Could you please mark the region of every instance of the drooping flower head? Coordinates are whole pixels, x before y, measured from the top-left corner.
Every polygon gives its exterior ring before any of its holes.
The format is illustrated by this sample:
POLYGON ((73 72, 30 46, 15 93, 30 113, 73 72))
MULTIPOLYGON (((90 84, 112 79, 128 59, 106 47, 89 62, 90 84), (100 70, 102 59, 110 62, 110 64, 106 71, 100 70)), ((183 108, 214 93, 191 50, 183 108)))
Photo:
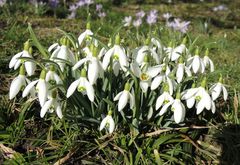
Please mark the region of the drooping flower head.
POLYGON ((110 134, 113 133, 115 126, 115 125, 114 121, 112 117, 112 113, 111 109, 108 113, 108 114, 102 121, 100 125, 100 130, 99 128, 100 131, 103 130, 104 126, 105 127, 109 130, 108 131, 110 134))

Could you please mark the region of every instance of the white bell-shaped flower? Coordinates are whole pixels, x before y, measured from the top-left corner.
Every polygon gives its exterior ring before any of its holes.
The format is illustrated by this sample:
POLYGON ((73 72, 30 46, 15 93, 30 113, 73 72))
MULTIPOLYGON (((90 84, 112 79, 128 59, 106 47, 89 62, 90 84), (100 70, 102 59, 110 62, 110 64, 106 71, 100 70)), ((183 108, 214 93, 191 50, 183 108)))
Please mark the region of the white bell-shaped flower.
POLYGON ((36 68, 36 64, 34 62, 22 60, 23 59, 19 59, 17 58, 24 57, 33 58, 31 54, 32 52, 32 47, 30 47, 30 45, 29 41, 28 41, 24 43, 24 50, 22 52, 18 53, 11 58, 13 59, 11 59, 9 64, 9 68, 14 68, 14 70, 15 70, 20 67, 21 64, 24 63, 25 69, 28 75, 31 76, 35 73, 36 68))
POLYGON ((182 82, 184 75, 184 73, 186 73, 188 77, 192 76, 191 71, 190 72, 189 68, 187 68, 183 62, 183 60, 181 56, 179 59, 179 62, 177 66, 176 74, 177 82, 180 83, 182 82))
POLYGON ((57 91, 56 90, 52 91, 52 93, 51 97, 49 97, 49 98, 44 104, 41 109, 40 113, 40 117, 43 118, 47 112, 50 112, 51 113, 55 111, 57 115, 60 119, 63 117, 62 112, 61 105, 58 98, 57 97, 57 91))
MULTIPOLYGON (((156 110, 157 110, 161 107, 168 103, 173 101, 174 100, 173 98, 169 93, 168 84, 165 84, 163 88, 164 92, 157 98, 156 105, 156 110)), ((160 115, 163 115, 161 114, 165 112, 163 111, 161 111, 160 115)))
POLYGON ((174 48, 172 51, 170 59, 172 61, 177 61, 182 55, 184 53, 188 54, 189 53, 187 47, 186 49, 186 44, 185 46, 187 39, 186 37, 185 37, 180 45, 174 48))
POLYGON ((201 113, 204 109, 211 110, 212 110, 213 113, 215 113, 215 105, 207 90, 205 89, 206 83, 206 78, 204 78, 202 82, 200 87, 196 88, 192 88, 192 90, 188 90, 182 97, 183 100, 186 100, 192 98, 196 99, 191 101, 193 102, 196 102, 196 109, 197 109, 196 113, 197 115, 201 113))
POLYGON ((67 91, 67 98, 68 98, 74 93, 76 89, 84 95, 87 95, 89 100, 92 102, 94 101, 94 89, 93 87, 87 79, 86 76, 86 70, 84 69, 81 70, 81 75, 79 79, 75 80, 69 87, 67 91))
POLYGON ((108 131, 110 134, 113 133, 115 126, 114 119, 113 121, 112 115, 112 111, 109 111, 107 116, 103 119, 100 125, 100 131, 104 129, 102 128, 106 127, 108 130, 108 131))
POLYGON ((23 98, 27 96, 34 88, 35 84, 36 86, 36 92, 38 93, 38 97, 41 107, 43 106, 47 99, 48 91, 48 84, 45 79, 46 77, 46 71, 44 70, 43 69, 40 75, 40 78, 39 79, 32 82, 27 85, 22 94, 22 96, 23 98))
POLYGON ((130 107, 132 110, 135 104, 135 100, 133 94, 130 93, 130 84, 127 82, 125 85, 124 90, 116 95, 114 98, 114 101, 120 100, 118 102, 118 111, 120 111, 126 106, 128 102, 130 103, 130 107))
POLYGON ((221 92, 223 93, 223 97, 226 102, 228 95, 228 93, 226 89, 222 83, 223 81, 222 76, 220 76, 219 81, 219 82, 213 85, 210 89, 210 91, 213 101, 215 100, 220 96, 221 92))
POLYGON ((199 56, 198 49, 196 49, 195 55, 192 57, 188 58, 187 63, 190 70, 192 69, 194 74, 199 73, 204 73, 205 71, 205 65, 203 61, 199 56))
POLYGON ((84 64, 88 63, 88 70, 87 68, 88 73, 87 76, 88 74, 88 79, 91 85, 95 84, 97 79, 100 77, 103 77, 104 71, 102 67, 101 63, 98 58, 97 55, 97 51, 96 47, 93 47, 92 50, 92 56, 87 56, 87 57, 82 59, 75 64, 72 69, 75 70, 84 64))
POLYGON ((139 65, 143 65, 142 64, 144 61, 145 56, 150 56, 148 55, 152 56, 152 57, 158 65, 159 63, 160 65, 160 58, 156 51, 154 50, 153 49, 150 45, 150 41, 152 40, 148 39, 147 39, 144 46, 141 47, 137 50, 136 55, 136 61, 139 65))
MULTIPOLYGON (((63 71, 64 71, 66 63, 66 61, 70 62, 73 66, 75 63, 75 58, 73 53, 69 48, 70 42, 66 37, 62 37, 60 41, 62 45, 60 46, 55 44, 55 47, 54 48, 56 48, 53 52, 50 58, 50 60, 52 60, 58 64, 62 72, 63 71)), ((51 47, 50 45, 49 50, 52 50, 53 48, 51 49, 50 49, 51 47)))
POLYGON ((91 29, 91 25, 89 21, 86 26, 86 30, 82 33, 79 35, 78 40, 80 47, 81 45, 82 44, 84 40, 88 42, 90 42, 92 39, 91 35, 92 37, 93 33, 90 29, 91 29))
POLYGON ((214 65, 212 61, 209 57, 208 54, 209 56, 209 50, 207 49, 205 53, 205 55, 203 59, 203 60, 205 67, 206 69, 206 67, 210 67, 210 71, 213 72, 214 70, 214 65))
POLYGON ((20 68, 20 70, 19 74, 16 78, 15 77, 11 83, 9 91, 9 98, 10 100, 14 98, 19 92, 22 88, 26 86, 27 82, 27 79, 25 75, 25 70, 23 64, 20 68))
POLYGON ((121 36, 117 35, 115 40, 115 44, 112 48, 107 51, 103 58, 103 60, 102 65, 104 70, 108 70, 107 69, 111 60, 112 57, 113 59, 113 61, 119 62, 119 64, 122 70, 125 72, 127 71, 127 69, 126 67, 130 66, 129 65, 128 58, 123 47, 120 46, 120 37, 121 36))
POLYGON ((54 84, 62 84, 63 83, 61 79, 57 73, 56 72, 54 66, 51 65, 50 68, 51 69, 47 72, 46 77, 46 82, 50 82, 51 83, 52 82, 54 84))
POLYGON ((176 95, 176 99, 170 101, 162 107, 162 108, 159 113, 161 115, 162 115, 167 112, 168 109, 171 105, 171 109, 174 113, 174 120, 177 124, 184 121, 186 112, 185 107, 181 101, 180 98, 181 98, 181 94, 178 92, 176 95))
POLYGON ((147 92, 148 88, 151 84, 151 79, 157 75, 158 74, 161 67, 161 66, 158 65, 153 67, 148 67, 147 63, 142 69, 142 71, 139 67, 138 64, 133 62, 134 63, 131 63, 130 67, 134 75, 140 79, 140 86, 142 90, 144 93, 147 92))

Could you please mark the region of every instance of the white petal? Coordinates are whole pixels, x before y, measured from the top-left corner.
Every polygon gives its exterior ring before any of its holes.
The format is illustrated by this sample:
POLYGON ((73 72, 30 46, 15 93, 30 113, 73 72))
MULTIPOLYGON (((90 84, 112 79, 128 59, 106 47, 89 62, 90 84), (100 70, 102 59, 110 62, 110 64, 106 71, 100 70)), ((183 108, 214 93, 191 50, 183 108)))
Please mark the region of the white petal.
POLYGON ((113 69, 114 75, 117 76, 118 76, 120 69, 120 65, 119 61, 114 60, 113 63, 112 67, 113 69))
POLYGON ((102 121, 100 124, 100 132, 106 125, 108 120, 107 115, 102 121))
POLYGON ((158 110, 162 105, 165 100, 165 98, 166 92, 165 92, 157 98, 156 105, 156 110, 158 110))
POLYGON ((186 100, 194 96, 195 94, 196 96, 196 93, 200 90, 197 88, 190 88, 192 89, 188 89, 186 92, 186 93, 183 94, 182 97, 183 100, 186 100))
POLYGON ((123 91, 119 93, 114 97, 114 101, 115 101, 119 100, 121 95, 122 95, 123 91))
POLYGON ((216 112, 216 107, 214 102, 212 100, 211 106, 211 110, 213 114, 216 112))
POLYGON ((50 99, 46 102, 45 103, 42 107, 41 111, 40 112, 40 117, 43 118, 48 110, 51 106, 52 105, 54 100, 52 99, 50 99))
POLYGON ((23 98, 27 96, 33 88, 34 86, 39 80, 36 80, 32 82, 27 85, 22 94, 22 96, 23 98))
POLYGON ((47 100, 48 88, 45 80, 40 79, 36 87, 38 92, 38 98, 41 106, 43 106, 46 100, 47 100))
POLYGON ((139 64, 141 64, 144 60, 145 54, 146 56, 146 50, 147 52, 148 48, 147 46, 144 46, 138 50, 136 58, 136 62, 139 64))
POLYGON ((201 64, 199 56, 195 56, 193 59, 192 66, 194 74, 195 72, 196 74, 199 70, 201 66, 200 67, 201 64))
POLYGON ((224 100, 226 101, 228 96, 228 93, 225 87, 222 85, 223 95, 224 100))
POLYGON ((93 58, 89 64, 88 71, 88 79, 91 85, 95 84, 99 74, 98 62, 96 58, 93 58))
POLYGON ((135 99, 132 93, 133 93, 133 92, 129 94, 130 98, 130 108, 133 109, 135 105, 135 99))
POLYGON ((128 60, 126 55, 125 55, 124 51, 120 46, 116 45, 115 48, 115 54, 118 54, 119 56, 119 62, 121 67, 124 72, 126 72, 127 71, 126 67, 128 67, 128 60))
POLYGON ((199 114, 204 110, 205 106, 204 104, 205 104, 203 99, 201 99, 197 105, 196 109, 197 108, 196 114, 198 115, 199 114))
POLYGON ((67 98, 69 98, 74 92, 78 86, 80 82, 80 79, 76 80, 69 86, 69 87, 67 91, 67 98))
POLYGON ((167 81, 169 88, 169 94, 172 95, 173 93, 174 88, 173 83, 170 78, 167 77, 167 81))
POLYGON ((152 49, 151 48, 149 49, 152 54, 152 55, 158 65, 160 62, 160 58, 158 54, 152 49))
POLYGON ((176 72, 177 81, 178 83, 182 82, 183 77, 184 73, 184 65, 183 64, 179 64, 176 72))
POLYGON ((159 113, 160 116, 167 112, 168 107, 174 102, 171 101, 169 102, 163 106, 159 113))
POLYGON ((57 106, 55 107, 56 109, 56 113, 59 118, 62 119, 63 116, 62 113, 61 105, 58 103, 54 106, 57 106))
POLYGON ((89 58, 84 58, 80 60, 73 66, 73 68, 71 69, 75 70, 81 66, 83 64, 88 61, 89 61, 89 58))
POLYGON ((222 86, 221 88, 221 84, 217 83, 215 87, 211 89, 213 90, 210 91, 212 96, 213 101, 217 99, 219 96, 221 92, 222 86))
POLYGON ((82 33, 78 38, 79 45, 81 45, 84 39, 87 35, 87 32, 86 31, 82 33))
POLYGON ((110 49, 109 49, 105 55, 104 54, 102 65, 104 70, 106 70, 110 62, 111 56, 113 55, 114 51, 114 47, 110 49))
POLYGON ((26 85, 25 80, 25 76, 21 75, 20 75, 16 77, 12 82, 10 86, 9 97, 10 100, 14 98, 19 92, 21 88, 24 84, 25 83, 26 85))
POLYGON ((186 72, 188 77, 192 76, 190 69, 184 66, 185 72, 186 72))
POLYGON ((94 100, 94 89, 92 85, 85 79, 84 83, 86 88, 87 95, 90 101, 93 102, 94 100))
POLYGON ((172 108, 174 108, 174 120, 177 124, 181 122, 181 120, 182 122, 185 116, 185 114, 183 106, 181 104, 180 100, 175 100, 174 104, 173 102, 172 108))
POLYGON ((135 76, 140 77, 141 73, 141 71, 137 63, 134 62, 130 64, 130 67, 132 71, 135 76))
POLYGON ((140 86, 142 90, 144 93, 147 92, 149 86, 149 82, 145 81, 140 81, 140 86))
POLYGON ((126 105, 128 101, 129 97, 129 91, 125 91, 125 89, 119 99, 118 106, 118 111, 121 111, 126 105))
POLYGON ((109 131, 110 135, 114 130, 115 126, 115 124, 113 119, 110 115, 108 119, 109 127, 109 131))
POLYGON ((48 49, 48 52, 51 52, 54 48, 59 46, 59 44, 57 43, 52 44, 48 49))
POLYGON ((162 83, 163 77, 162 75, 158 75, 160 76, 156 76, 153 80, 151 84, 151 90, 156 90, 154 89, 158 88, 158 86, 162 83))
POLYGON ((54 80, 55 80, 57 84, 62 84, 62 81, 60 77, 54 72, 54 76, 53 74, 54 78, 54 80))
POLYGON ((195 97, 194 96, 190 98, 189 98, 186 100, 187 106, 189 109, 193 107, 195 103, 195 97))
POLYGON ((60 46, 58 47, 56 47, 58 48, 54 50, 50 58, 51 60, 55 60, 53 59, 56 58, 61 48, 60 46))
POLYGON ((161 65, 157 65, 153 67, 149 67, 146 73, 148 75, 152 78, 156 76, 157 74, 161 72, 162 65, 161 67, 161 65))
POLYGON ((21 60, 17 59, 22 56, 23 52, 20 52, 18 53, 11 58, 13 59, 11 59, 9 64, 9 68, 13 68, 18 60, 19 61, 21 60))
POLYGON ((209 60, 210 64, 210 71, 213 72, 214 70, 214 65, 212 61, 213 60, 209 60))
POLYGON ((209 94, 205 91, 204 90, 202 97, 203 101, 204 99, 206 109, 209 110, 211 109, 211 102, 212 100, 209 94))

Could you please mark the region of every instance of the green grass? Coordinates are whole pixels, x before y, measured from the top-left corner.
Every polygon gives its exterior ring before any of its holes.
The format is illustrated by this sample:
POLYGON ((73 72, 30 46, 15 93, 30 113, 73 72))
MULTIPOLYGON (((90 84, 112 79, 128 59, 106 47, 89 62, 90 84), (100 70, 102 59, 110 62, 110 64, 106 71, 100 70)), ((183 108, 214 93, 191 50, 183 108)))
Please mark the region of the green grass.
MULTIPOLYGON (((164 162, 167 164, 202 164, 202 161, 218 164, 239 163, 239 146, 240 142, 239 127, 239 107, 237 107, 239 101, 240 85, 239 81, 240 69, 240 58, 239 54, 240 50, 240 30, 235 27, 239 27, 240 13, 237 7, 238 1, 232 1, 227 4, 230 10, 223 12, 215 13, 209 9, 221 3, 213 3, 209 2, 201 3, 184 3, 180 2, 173 5, 169 5, 164 3, 154 4, 145 4, 140 6, 133 4, 124 4, 120 7, 112 7, 107 6, 108 12, 107 18, 102 22, 96 19, 92 19, 92 30, 97 31, 102 40, 106 43, 108 42, 107 38, 115 31, 124 16, 133 14, 141 9, 147 11, 153 8, 158 9, 159 13, 171 12, 175 16, 191 21, 191 25, 189 35, 192 38, 198 38, 196 45, 210 48, 210 56, 214 62, 216 70, 213 74, 209 75, 210 79, 217 81, 220 73, 222 74, 227 85, 230 96, 226 103, 219 102, 219 112, 214 119, 207 119, 200 124, 206 125, 207 128, 197 128, 167 129, 162 132, 148 135, 147 132, 136 132, 133 126, 128 130, 121 128, 112 135, 104 135, 98 131, 99 121, 91 122, 91 127, 84 124, 92 119, 84 119, 79 116, 73 111, 63 120, 59 120, 53 115, 47 118, 41 119, 39 115, 40 106, 31 102, 15 99, 12 101, 8 101, 8 89, 15 72, 8 69, 8 62, 13 55, 22 50, 23 43, 29 38, 29 34, 27 30, 28 23, 30 23, 40 42, 46 47, 58 40, 63 35, 58 29, 73 33, 77 37, 85 28, 86 20, 85 13, 80 13, 79 18, 71 20, 55 18, 45 15, 40 16, 35 14, 32 9, 25 5, 21 5, 15 10, 17 5, 12 7, 10 13, 6 12, 0 12, 0 115, 0 137, 1 143, 15 151, 15 159, 8 159, 1 148, 2 154, 0 158, 0 163, 11 164, 52 164, 61 159, 66 163, 71 164, 76 161, 82 164, 160 164, 164 162), (203 25, 206 20, 209 24, 209 29, 204 29, 203 25), (234 98, 234 90, 238 94, 234 98)), ((130 32, 122 28, 120 32, 122 38, 127 42, 127 37, 131 36, 130 32)), ((148 28, 141 27, 141 31, 146 38, 148 28)), ((167 38, 162 37, 162 41, 167 45, 167 38)), ((164 25, 163 21, 160 17, 160 26, 164 25)), ((158 130, 160 128, 156 127, 154 129, 158 130)), ((126 43, 128 46, 132 43, 126 43)), ((39 55, 36 52, 34 56, 39 55)))

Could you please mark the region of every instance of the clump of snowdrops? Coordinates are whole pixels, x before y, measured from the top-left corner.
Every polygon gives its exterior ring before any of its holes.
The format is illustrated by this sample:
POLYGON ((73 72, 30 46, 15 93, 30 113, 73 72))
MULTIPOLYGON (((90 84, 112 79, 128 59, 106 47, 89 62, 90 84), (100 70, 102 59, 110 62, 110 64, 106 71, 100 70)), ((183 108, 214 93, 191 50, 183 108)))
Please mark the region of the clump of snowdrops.
POLYGON ((218 98, 223 96, 224 100, 226 101, 228 94, 226 89, 223 84, 223 79, 221 74, 217 83, 208 82, 208 74, 214 71, 214 65, 212 61, 209 57, 209 50, 205 49, 189 44, 186 37, 176 42, 162 43, 160 37, 149 33, 144 41, 139 41, 143 44, 135 48, 125 46, 121 39, 121 34, 117 34, 109 39, 109 44, 105 44, 99 40, 91 30, 91 25, 88 21, 85 31, 80 34, 77 38, 70 34, 63 32, 64 36, 57 42, 49 46, 48 51, 39 43, 30 26, 29 29, 32 39, 25 42, 22 51, 13 56, 8 67, 17 70, 18 74, 11 84, 9 92, 9 99, 22 96, 24 98, 28 98, 39 103, 39 113, 42 118, 47 118, 49 114, 55 112, 57 117, 61 119, 70 115, 75 114, 98 124, 100 131, 106 130, 109 134, 117 130, 124 123, 131 123, 137 130, 141 124, 143 126, 152 123, 156 125, 163 125, 168 122, 183 125, 188 120, 185 115, 194 111, 196 115, 204 114, 206 110, 214 114, 217 110, 215 104, 218 98), (33 56, 35 50, 39 56, 33 56))

